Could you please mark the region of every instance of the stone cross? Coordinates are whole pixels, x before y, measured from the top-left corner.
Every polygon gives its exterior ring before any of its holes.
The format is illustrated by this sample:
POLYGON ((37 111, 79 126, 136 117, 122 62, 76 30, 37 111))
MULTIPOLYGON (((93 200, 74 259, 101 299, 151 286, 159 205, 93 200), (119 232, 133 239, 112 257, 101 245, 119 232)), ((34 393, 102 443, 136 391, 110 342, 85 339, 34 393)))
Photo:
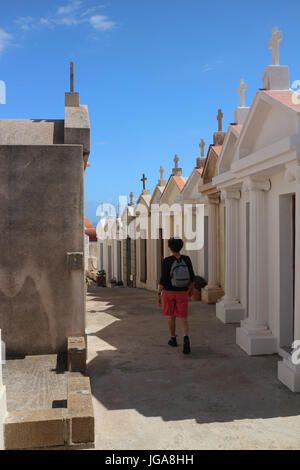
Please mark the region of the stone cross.
POLYGON ((163 181, 164 177, 164 169, 161 165, 160 167, 160 180, 163 181))
POLYGON ((132 191, 130 194, 130 203, 132 206, 133 202, 133 198, 134 196, 132 191))
POLYGON ((274 27, 271 34, 271 38, 268 43, 268 47, 272 50, 272 65, 279 65, 279 43, 282 39, 282 32, 278 31, 278 27, 274 27))
POLYGON ((218 131, 221 132, 222 130, 222 122, 223 114, 221 108, 220 110, 219 108, 217 117, 218 123, 218 131))
POLYGON ((204 156, 205 142, 202 138, 199 145, 199 147, 201 151, 201 157, 205 157, 204 156))
POLYGON ((179 158, 177 154, 176 154, 174 158, 175 169, 177 169, 178 168, 179 158))
POLYGON ((72 62, 70 62, 70 92, 74 92, 74 63, 72 62))
POLYGON ((239 100, 239 107, 245 107, 245 97, 246 85, 243 79, 240 79, 239 83, 239 87, 237 91, 238 94, 240 99, 239 100))
POLYGON ((143 184, 143 190, 147 189, 146 188, 146 184, 145 186, 147 179, 145 176, 145 174, 143 174, 143 178, 141 180, 143 184))

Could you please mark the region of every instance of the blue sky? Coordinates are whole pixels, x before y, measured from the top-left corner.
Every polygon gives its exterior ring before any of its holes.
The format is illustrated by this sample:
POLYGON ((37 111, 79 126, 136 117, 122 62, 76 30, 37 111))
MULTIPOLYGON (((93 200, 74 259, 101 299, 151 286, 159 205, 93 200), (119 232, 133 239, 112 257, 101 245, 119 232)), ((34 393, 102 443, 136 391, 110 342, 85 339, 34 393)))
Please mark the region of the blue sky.
POLYGON ((64 118, 64 92, 69 89, 69 61, 75 61, 75 89, 81 93, 81 103, 89 106, 91 125, 91 166, 86 172, 86 214, 96 222, 95 208, 99 202, 117 202, 118 194, 127 195, 132 191, 138 196, 142 187, 140 180, 144 172, 148 178, 147 185, 152 191, 158 179, 160 164, 165 167, 167 177, 172 169, 174 153, 178 153, 185 177, 191 173, 198 155, 200 138, 204 138, 208 146, 217 127, 216 117, 218 108, 222 108, 224 115, 224 129, 233 121, 233 110, 238 104, 237 88, 240 77, 247 83, 246 104, 250 104, 256 89, 262 86, 262 71, 271 61, 271 51, 267 50, 272 27, 277 26, 283 33, 283 40, 280 45, 280 64, 289 65, 291 81, 300 79, 300 61, 299 54, 300 32, 299 25, 300 3, 296 1, 201 2, 197 0, 112 0, 107 2, 94 0, 73 1, 53 0, 12 0, 1 6, 0 33, 0 80, 5 80, 7 87, 7 105, 0 105, 0 118, 64 118))

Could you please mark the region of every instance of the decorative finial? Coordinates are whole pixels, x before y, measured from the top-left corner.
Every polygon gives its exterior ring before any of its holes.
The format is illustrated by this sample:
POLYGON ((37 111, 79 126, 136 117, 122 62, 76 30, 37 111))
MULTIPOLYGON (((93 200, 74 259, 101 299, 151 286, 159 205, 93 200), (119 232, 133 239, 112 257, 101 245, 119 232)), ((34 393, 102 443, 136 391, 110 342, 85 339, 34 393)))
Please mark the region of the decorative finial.
POLYGON ((146 179, 145 174, 143 174, 143 176, 141 180, 141 181, 143 184, 143 190, 147 189, 146 188, 146 184, 147 178, 146 179))
POLYGON ((72 62, 70 62, 70 92, 74 92, 74 63, 72 62))
POLYGON ((278 31, 278 27, 274 27, 271 34, 271 38, 268 43, 268 48, 272 50, 272 65, 279 65, 279 43, 282 39, 282 32, 278 31))
POLYGON ((134 195, 132 191, 130 194, 130 205, 133 205, 133 199, 134 195))
POLYGON ((174 158, 175 169, 178 169, 179 158, 177 154, 176 154, 174 158))
POLYGON ((174 162, 175 166, 172 171, 173 176, 182 176, 182 169, 178 167, 179 159, 178 155, 176 154, 174 158, 174 162))
POLYGON ((158 185, 160 186, 164 186, 166 185, 166 181, 164 179, 164 169, 161 165, 160 168, 160 179, 158 181, 158 185))
POLYGON ((160 167, 160 180, 162 181, 164 178, 164 169, 161 165, 160 167))
POLYGON ((199 156, 204 157, 205 144, 206 144, 204 140, 202 138, 199 145, 200 151, 201 149, 201 155, 199 156))
POLYGON ((245 94, 246 88, 247 88, 244 80, 242 79, 240 79, 239 83, 239 87, 237 91, 237 92, 239 96, 239 107, 245 107, 245 94))
POLYGON ((221 108, 220 110, 219 108, 217 117, 218 125, 218 131, 221 132, 222 132, 222 122, 223 114, 221 108))

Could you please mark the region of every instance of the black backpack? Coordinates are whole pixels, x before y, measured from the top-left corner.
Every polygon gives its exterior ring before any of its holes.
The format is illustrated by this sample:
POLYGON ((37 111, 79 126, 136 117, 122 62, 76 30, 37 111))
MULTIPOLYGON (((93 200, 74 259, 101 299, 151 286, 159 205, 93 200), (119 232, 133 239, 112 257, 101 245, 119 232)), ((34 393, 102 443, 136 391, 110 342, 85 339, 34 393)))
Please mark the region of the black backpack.
POLYGON ((187 265, 181 256, 180 258, 175 260, 171 267, 170 275, 171 279, 171 283, 173 287, 182 288, 184 288, 189 287, 190 283, 190 273, 187 265))

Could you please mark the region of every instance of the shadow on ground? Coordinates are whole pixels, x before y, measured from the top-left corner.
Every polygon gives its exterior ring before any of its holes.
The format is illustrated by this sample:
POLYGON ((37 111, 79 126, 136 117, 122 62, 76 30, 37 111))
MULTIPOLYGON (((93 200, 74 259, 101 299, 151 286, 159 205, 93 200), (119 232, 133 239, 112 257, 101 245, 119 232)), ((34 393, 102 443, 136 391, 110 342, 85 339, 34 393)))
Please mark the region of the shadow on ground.
MULTIPOLYGON (((183 356, 181 347, 174 349, 167 346, 168 335, 166 322, 155 302, 155 294, 146 291, 134 289, 105 289, 97 288, 88 293, 88 311, 89 353, 91 358, 88 367, 94 397, 108 410, 121 410, 134 409, 146 417, 160 417, 166 421, 193 419, 198 423, 227 422, 236 420, 293 416, 300 414, 300 395, 292 393, 277 380, 277 368, 278 356, 248 357, 235 343, 235 333, 236 325, 224 325, 215 318, 215 306, 209 306, 203 303, 190 303, 190 319, 192 350, 191 356, 183 356)), ((181 334, 178 342, 182 344, 181 334)))

